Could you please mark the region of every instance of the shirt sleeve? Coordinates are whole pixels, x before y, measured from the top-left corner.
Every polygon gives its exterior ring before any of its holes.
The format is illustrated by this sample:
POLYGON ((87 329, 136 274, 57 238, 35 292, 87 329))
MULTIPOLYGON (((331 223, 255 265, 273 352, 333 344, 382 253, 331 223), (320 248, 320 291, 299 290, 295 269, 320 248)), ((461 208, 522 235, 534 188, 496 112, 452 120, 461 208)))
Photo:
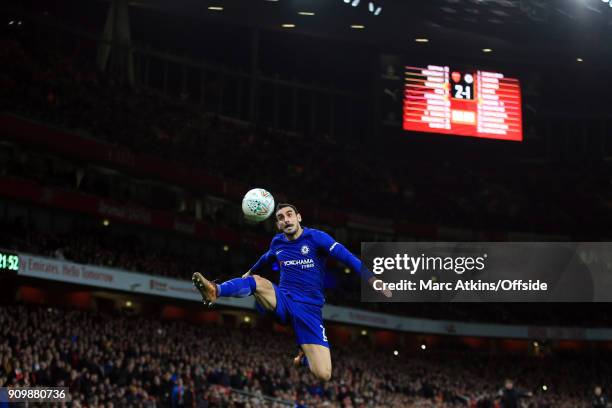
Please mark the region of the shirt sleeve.
POLYGON ((367 280, 375 275, 363 265, 360 259, 354 255, 340 243, 336 241, 327 233, 320 231, 316 231, 313 236, 318 247, 324 252, 333 258, 341 262, 348 267, 354 272, 358 274, 362 279, 367 280))

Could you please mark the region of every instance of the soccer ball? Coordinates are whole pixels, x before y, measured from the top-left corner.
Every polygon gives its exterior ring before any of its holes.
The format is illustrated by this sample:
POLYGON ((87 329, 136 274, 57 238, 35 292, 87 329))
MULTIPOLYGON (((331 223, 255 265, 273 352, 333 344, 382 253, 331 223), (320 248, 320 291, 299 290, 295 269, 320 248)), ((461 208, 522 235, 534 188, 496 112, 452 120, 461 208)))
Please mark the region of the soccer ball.
POLYGON ((244 197, 242 203, 242 209, 245 217, 248 221, 259 222, 263 221, 270 217, 270 216, 274 210, 274 198, 266 189, 256 188, 247 192, 244 197))

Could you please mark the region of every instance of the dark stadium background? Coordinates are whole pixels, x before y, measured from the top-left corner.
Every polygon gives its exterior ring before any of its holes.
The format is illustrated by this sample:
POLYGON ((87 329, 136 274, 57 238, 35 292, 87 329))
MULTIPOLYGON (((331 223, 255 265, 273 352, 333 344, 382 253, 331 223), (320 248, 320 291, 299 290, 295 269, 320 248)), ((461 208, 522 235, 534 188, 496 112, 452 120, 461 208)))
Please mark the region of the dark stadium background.
MULTIPOLYGON (((326 230, 358 254, 360 241, 609 241, 611 236, 612 174, 611 168, 612 8, 600 0, 376 0, 383 8, 379 17, 368 12, 366 0, 354 8, 341 0, 289 0, 115 1, 115 14, 107 1, 6 1, 0 7, 0 247, 3 251, 185 280, 197 269, 220 281, 243 274, 265 249, 274 230, 271 222, 251 226, 243 221, 239 200, 250 187, 262 187, 300 207, 306 225, 326 230), (523 93, 524 143, 407 133, 383 124, 380 82, 381 55, 396 55, 413 64, 439 64, 495 70, 520 79, 523 93), (104 37, 107 19, 118 22, 104 37), (298 11, 315 11, 315 16, 298 16, 298 11), (130 43, 124 41, 129 19, 130 43)), ((323 385, 289 366, 296 349, 290 332, 251 310, 225 306, 205 310, 198 302, 50 281, 0 271, 0 385, 69 386, 75 406, 100 407, 144 406, 229 407, 302 405, 356 407, 498 407, 505 379, 532 396, 521 400, 528 407, 597 407, 592 391, 598 384, 610 391, 612 339, 609 304, 377 304, 360 302, 359 280, 334 263, 326 280, 328 304, 353 308, 354 324, 327 321, 334 365, 333 381, 323 385), (442 332, 404 332, 383 328, 376 312, 441 324, 442 332), (465 323, 476 323, 475 334, 464 334, 465 323), (490 335, 477 335, 484 326, 490 335)))

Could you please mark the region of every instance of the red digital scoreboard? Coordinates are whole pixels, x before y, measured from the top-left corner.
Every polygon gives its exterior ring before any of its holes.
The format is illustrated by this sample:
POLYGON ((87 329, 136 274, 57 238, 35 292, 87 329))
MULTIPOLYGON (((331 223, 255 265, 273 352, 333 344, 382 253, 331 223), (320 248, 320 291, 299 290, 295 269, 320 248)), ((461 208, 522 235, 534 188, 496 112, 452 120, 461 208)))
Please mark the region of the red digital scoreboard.
POLYGON ((523 141, 520 83, 518 79, 508 78, 500 73, 484 71, 470 71, 452 70, 447 66, 435 66, 431 65, 425 68, 407 66, 405 72, 405 87, 403 113, 403 130, 516 141, 523 141))

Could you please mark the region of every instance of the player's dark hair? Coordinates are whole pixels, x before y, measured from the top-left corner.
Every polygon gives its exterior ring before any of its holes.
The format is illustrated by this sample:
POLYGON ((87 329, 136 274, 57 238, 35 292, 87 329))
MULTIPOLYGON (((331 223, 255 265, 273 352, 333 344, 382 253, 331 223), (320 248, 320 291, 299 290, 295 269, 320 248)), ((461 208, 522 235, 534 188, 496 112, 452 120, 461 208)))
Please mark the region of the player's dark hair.
POLYGON ((279 203, 276 207, 275 213, 277 212, 283 208, 289 207, 293 209, 293 211, 297 214, 299 213, 298 209, 293 205, 288 203, 279 203))

